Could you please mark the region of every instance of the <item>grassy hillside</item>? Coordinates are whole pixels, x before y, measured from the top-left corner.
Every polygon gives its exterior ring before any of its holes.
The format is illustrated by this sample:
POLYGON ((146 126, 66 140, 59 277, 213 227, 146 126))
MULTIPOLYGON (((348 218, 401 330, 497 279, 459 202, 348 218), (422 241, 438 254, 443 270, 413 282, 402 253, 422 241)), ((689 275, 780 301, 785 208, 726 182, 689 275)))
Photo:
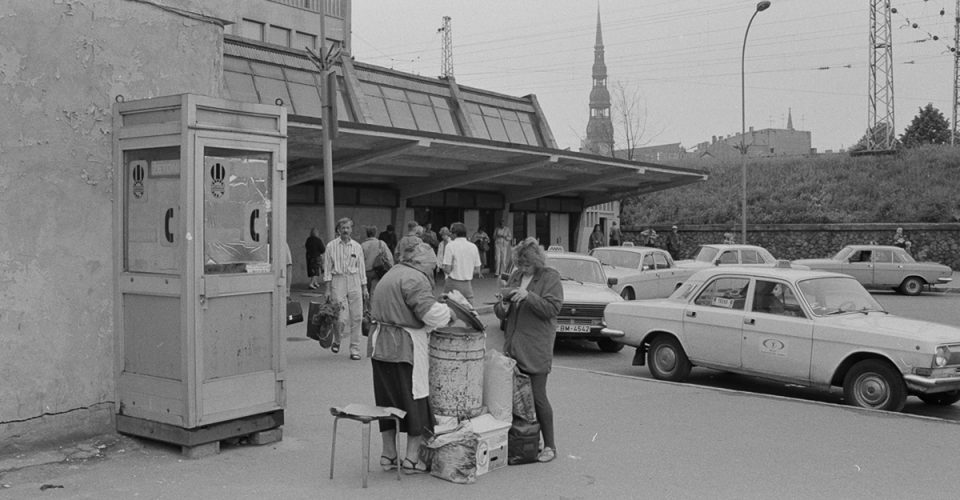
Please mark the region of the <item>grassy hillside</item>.
MULTIPOLYGON (((851 157, 845 154, 819 155, 815 157, 762 159, 748 160, 747 173, 748 224, 888 222, 955 222, 960 220, 960 147, 926 147, 904 151, 896 155, 851 157)), ((709 180, 693 185, 625 199, 622 210, 623 224, 641 226, 649 224, 738 224, 740 220, 741 188, 741 170, 739 160, 724 163, 690 160, 677 165, 709 171, 709 180)))

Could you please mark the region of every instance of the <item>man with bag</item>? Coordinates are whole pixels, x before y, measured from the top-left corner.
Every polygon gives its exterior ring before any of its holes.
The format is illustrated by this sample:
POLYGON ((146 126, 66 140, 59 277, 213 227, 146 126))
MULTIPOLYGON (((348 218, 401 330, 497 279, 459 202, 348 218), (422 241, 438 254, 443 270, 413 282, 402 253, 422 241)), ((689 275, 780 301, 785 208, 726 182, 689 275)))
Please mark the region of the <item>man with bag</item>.
POLYGON ((378 228, 375 226, 366 226, 365 230, 367 237, 361 244, 364 256, 368 287, 371 297, 377 284, 386 272, 393 266, 394 262, 393 255, 386 243, 377 237, 377 232, 378 228))
MULTIPOLYGON (((363 303, 369 299, 369 293, 366 286, 367 282, 365 262, 362 246, 351 238, 354 222, 349 218, 341 218, 336 225, 338 237, 328 243, 325 251, 324 281, 328 283, 327 293, 340 307, 339 323, 344 326, 344 332, 350 340, 350 360, 361 360, 360 346, 363 310, 363 303)), ((340 347, 339 343, 334 343, 331 347, 331 352, 338 353, 340 347)))

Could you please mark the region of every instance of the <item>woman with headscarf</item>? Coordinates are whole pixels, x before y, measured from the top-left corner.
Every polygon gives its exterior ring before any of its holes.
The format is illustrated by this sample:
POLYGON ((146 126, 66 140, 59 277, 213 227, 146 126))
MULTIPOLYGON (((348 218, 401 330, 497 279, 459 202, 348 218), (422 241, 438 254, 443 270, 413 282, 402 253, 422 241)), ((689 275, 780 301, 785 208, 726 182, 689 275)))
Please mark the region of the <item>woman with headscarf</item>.
POLYGON ((540 425, 544 446, 538 457, 539 462, 551 462, 556 456, 553 421, 553 411, 546 392, 547 377, 551 370, 558 315, 563 302, 563 290, 559 272, 545 265, 545 252, 535 238, 528 237, 513 248, 513 259, 515 270, 506 282, 506 292, 494 306, 494 312, 499 319, 506 319, 504 334, 504 353, 517 361, 518 370, 530 377, 533 392, 536 417, 540 425))
POLYGON ((380 461, 383 470, 393 470, 399 465, 406 474, 425 473, 427 466, 419 461, 419 450, 424 433, 432 432, 434 424, 433 412, 429 404, 429 344, 428 333, 433 330, 451 323, 453 316, 449 306, 437 301, 433 294, 433 274, 438 261, 430 245, 422 242, 404 248, 399 264, 392 267, 380 281, 371 300, 371 317, 380 323, 368 338, 368 348, 371 352, 375 401, 378 406, 398 408, 406 412, 398 430, 393 420, 381 420, 379 424, 383 443, 383 450, 380 461), (400 456, 396 447, 396 435, 397 431, 407 433, 405 456, 400 456))

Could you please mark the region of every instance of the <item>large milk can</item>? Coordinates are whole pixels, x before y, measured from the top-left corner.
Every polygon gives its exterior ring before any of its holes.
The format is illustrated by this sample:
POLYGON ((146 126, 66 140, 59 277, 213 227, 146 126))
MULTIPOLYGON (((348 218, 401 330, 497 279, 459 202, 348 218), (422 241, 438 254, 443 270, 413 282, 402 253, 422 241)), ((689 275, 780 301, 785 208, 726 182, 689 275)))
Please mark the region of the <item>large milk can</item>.
POLYGON ((438 329, 430 333, 429 348, 430 365, 429 372, 430 395, 429 400, 433 413, 437 415, 464 418, 474 418, 482 413, 483 378, 485 345, 484 333, 473 328, 452 326, 438 329))

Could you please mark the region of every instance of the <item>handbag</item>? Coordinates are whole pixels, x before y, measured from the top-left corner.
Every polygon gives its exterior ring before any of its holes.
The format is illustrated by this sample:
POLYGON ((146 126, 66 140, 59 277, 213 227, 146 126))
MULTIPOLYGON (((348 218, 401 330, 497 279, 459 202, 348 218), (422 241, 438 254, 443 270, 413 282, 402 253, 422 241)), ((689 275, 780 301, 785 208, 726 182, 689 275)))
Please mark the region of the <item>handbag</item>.
POLYGON ((335 344, 340 344, 340 329, 339 314, 341 307, 339 303, 333 301, 329 295, 328 295, 323 303, 311 301, 308 313, 309 319, 306 333, 307 337, 318 341, 323 348, 328 348, 335 344))
POLYGON ((288 297, 286 309, 287 318, 286 323, 288 325, 299 323, 304 321, 303 310, 300 302, 288 297))

